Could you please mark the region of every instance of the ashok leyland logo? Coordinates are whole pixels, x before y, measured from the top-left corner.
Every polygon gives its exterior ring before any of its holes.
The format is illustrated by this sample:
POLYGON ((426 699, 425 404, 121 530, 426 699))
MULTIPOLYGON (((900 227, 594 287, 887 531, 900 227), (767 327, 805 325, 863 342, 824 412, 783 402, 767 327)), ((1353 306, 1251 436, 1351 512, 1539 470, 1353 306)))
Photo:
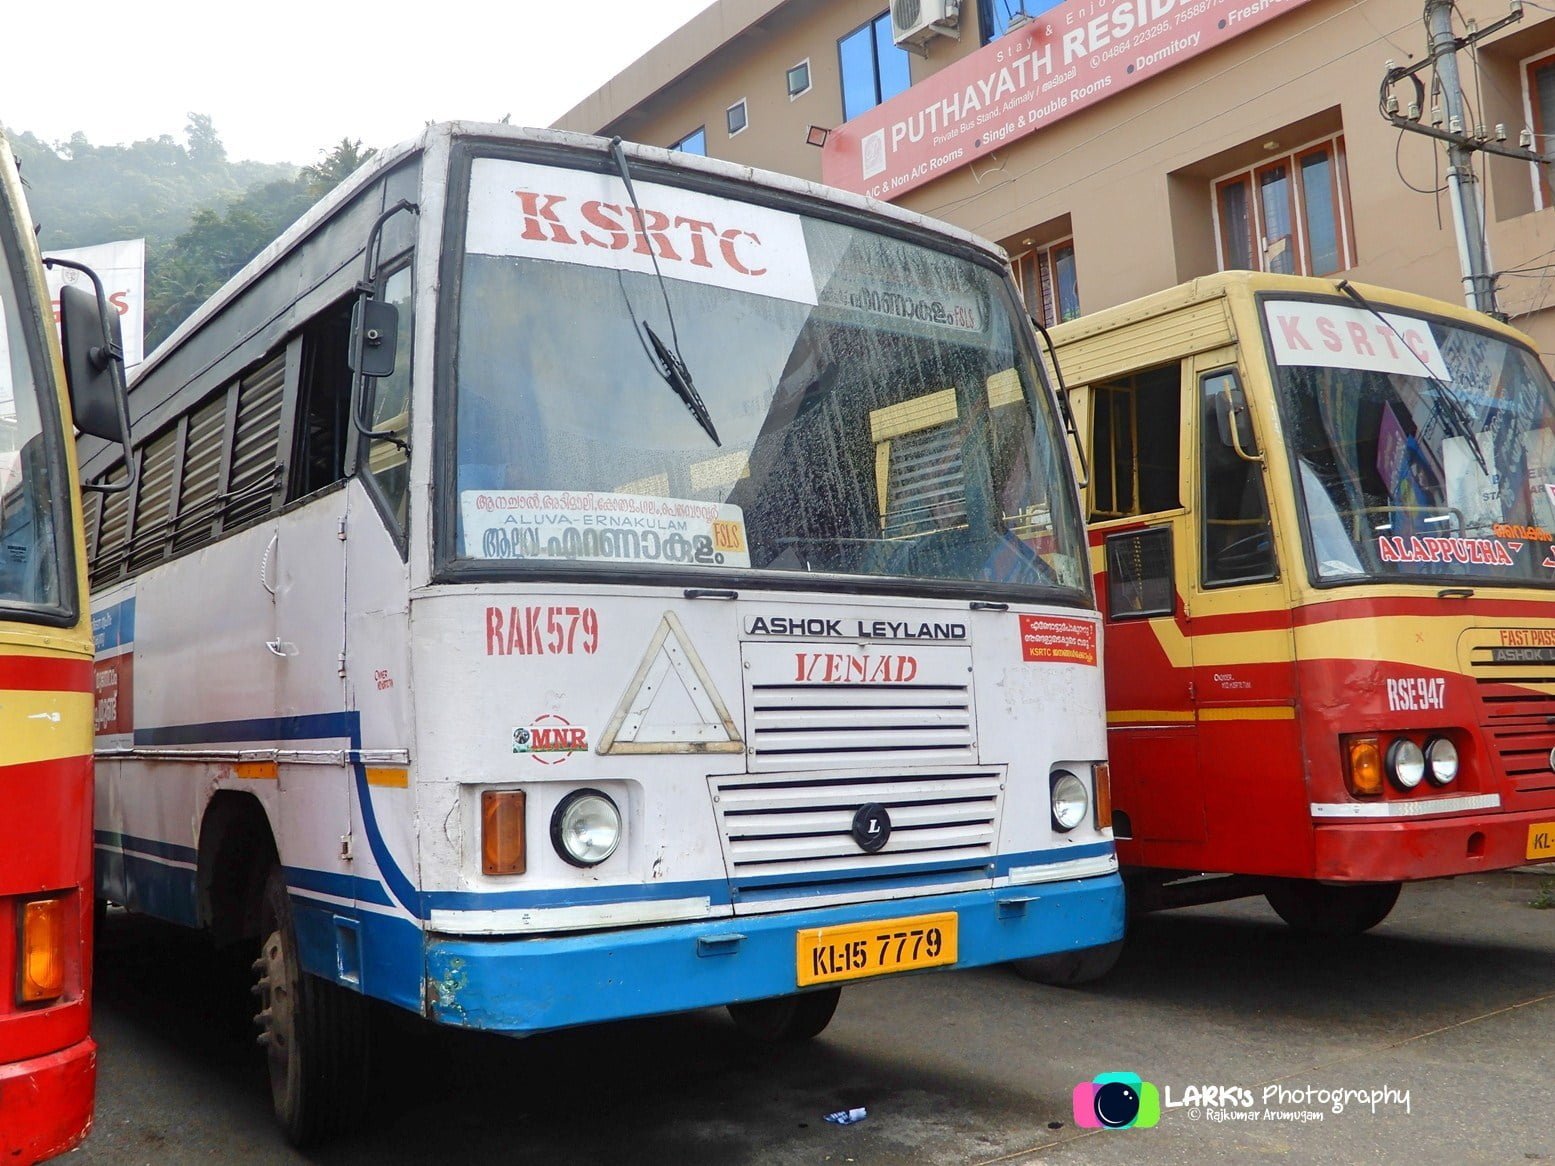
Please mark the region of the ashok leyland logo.
POLYGON ((1157 1086, 1142 1080, 1138 1074, 1125 1072, 1100 1073, 1091 1081, 1076 1085, 1073 1092, 1073 1114, 1076 1125, 1083 1128, 1125 1129, 1154 1127, 1160 1120, 1160 1100, 1157 1086))

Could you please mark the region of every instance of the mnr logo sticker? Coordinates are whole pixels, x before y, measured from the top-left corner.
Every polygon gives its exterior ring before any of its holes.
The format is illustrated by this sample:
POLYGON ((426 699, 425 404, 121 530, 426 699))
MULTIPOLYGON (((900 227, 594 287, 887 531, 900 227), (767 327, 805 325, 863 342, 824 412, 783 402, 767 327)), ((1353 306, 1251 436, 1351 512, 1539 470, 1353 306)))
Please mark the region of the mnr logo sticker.
POLYGON ((1092 1081, 1076 1084, 1073 1093, 1073 1114, 1076 1125, 1083 1128, 1129 1129, 1154 1127, 1160 1120, 1160 1098, 1157 1086, 1142 1080, 1138 1074, 1125 1072, 1099 1073, 1092 1081))

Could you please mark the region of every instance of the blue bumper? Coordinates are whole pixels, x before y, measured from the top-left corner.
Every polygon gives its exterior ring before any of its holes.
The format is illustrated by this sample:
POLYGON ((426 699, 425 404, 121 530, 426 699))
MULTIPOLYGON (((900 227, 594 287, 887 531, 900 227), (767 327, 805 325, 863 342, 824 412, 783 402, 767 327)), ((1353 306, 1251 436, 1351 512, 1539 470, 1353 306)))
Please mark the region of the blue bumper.
POLYGON ((766 916, 749 916, 558 938, 496 940, 427 935, 427 966, 433 1019, 450 1025, 515 1033, 530 1033, 587 1023, 676 1012, 795 993, 798 930, 950 911, 958 913, 958 968, 1104 945, 1123 938, 1124 895, 1118 874, 1076 880, 819 909, 766 916))

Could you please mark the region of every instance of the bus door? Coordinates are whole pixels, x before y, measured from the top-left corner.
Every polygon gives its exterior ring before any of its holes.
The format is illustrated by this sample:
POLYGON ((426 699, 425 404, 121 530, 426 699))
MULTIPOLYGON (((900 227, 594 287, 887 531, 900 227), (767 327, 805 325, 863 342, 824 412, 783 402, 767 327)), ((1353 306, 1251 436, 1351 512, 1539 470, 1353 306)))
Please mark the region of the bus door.
POLYGON ((1234 347, 1198 355, 1189 362, 1184 381, 1194 413, 1192 542, 1178 562, 1190 568, 1180 576, 1180 589, 1189 610, 1188 628, 1193 667, 1191 688, 1197 721, 1199 803, 1205 808, 1209 842, 1199 860, 1203 869, 1248 873, 1295 873, 1303 867, 1305 831, 1276 830, 1273 824, 1309 821, 1295 714, 1294 647, 1290 596, 1281 573, 1297 565, 1281 563, 1268 503, 1268 481, 1262 452, 1265 436, 1248 405, 1234 347))
POLYGON ((1171 867, 1192 863, 1193 850, 1205 840, 1206 821, 1202 790, 1196 779, 1197 755, 1190 655, 1182 584, 1194 559, 1187 504, 1192 491, 1181 439, 1191 430, 1182 362, 1174 361, 1134 373, 1094 381, 1085 395, 1093 454, 1089 506, 1094 554, 1099 554, 1099 599, 1105 614, 1106 685, 1115 831, 1123 862, 1171 867))

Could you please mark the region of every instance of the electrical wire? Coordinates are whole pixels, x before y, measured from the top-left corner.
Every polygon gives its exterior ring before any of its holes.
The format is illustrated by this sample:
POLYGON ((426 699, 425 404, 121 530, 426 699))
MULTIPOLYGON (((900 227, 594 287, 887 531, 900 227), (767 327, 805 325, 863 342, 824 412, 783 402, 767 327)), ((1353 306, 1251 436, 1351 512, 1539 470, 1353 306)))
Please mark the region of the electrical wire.
MULTIPOLYGON (((1400 127, 1395 147, 1395 168, 1401 182, 1410 190, 1420 194, 1436 196, 1442 194, 1447 188, 1440 184, 1433 189, 1420 188, 1411 183, 1404 174, 1401 167, 1401 146, 1406 131, 1400 127)), ((1432 150, 1433 160, 1436 155, 1436 151, 1432 150)), ((1438 177, 1433 173, 1433 181, 1438 177)))

